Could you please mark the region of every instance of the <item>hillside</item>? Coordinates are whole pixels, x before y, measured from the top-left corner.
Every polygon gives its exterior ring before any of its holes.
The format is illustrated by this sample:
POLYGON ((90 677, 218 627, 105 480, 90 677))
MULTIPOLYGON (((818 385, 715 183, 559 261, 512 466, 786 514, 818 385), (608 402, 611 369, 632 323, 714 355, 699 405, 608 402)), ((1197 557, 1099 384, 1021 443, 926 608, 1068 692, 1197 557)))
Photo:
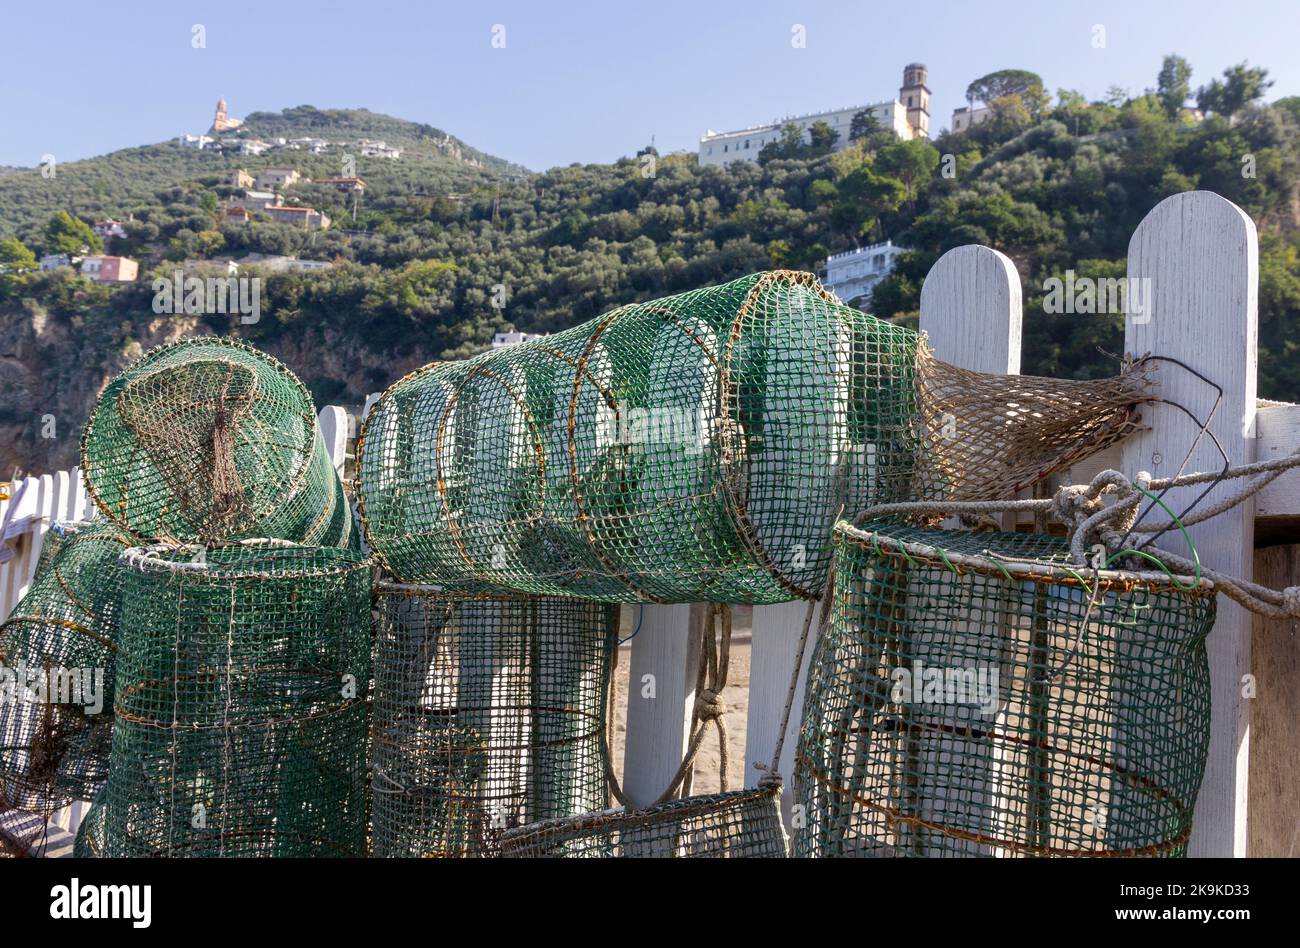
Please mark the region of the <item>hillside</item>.
POLYGON ((353 153, 358 173, 373 186, 402 190, 455 191, 478 187, 500 175, 524 174, 521 167, 482 152, 436 128, 364 110, 319 110, 311 106, 298 106, 279 113, 256 112, 246 118, 236 137, 261 139, 313 137, 336 142, 353 142, 363 138, 383 140, 404 150, 400 161, 356 155, 357 148, 333 148, 323 155, 277 149, 255 157, 186 147, 176 140, 124 149, 89 159, 56 164, 52 178, 42 174, 40 168, 0 168, 0 237, 17 236, 27 242, 55 211, 64 210, 88 220, 114 215, 125 218, 129 213, 161 215, 175 201, 174 190, 197 182, 212 185, 225 173, 239 167, 255 172, 268 167, 294 166, 309 176, 341 175, 342 154, 353 153))
MULTIPOLYGON (((1096 277, 1123 275, 1129 236, 1149 209, 1169 194, 1199 187, 1214 190, 1245 208, 1261 228, 1260 396, 1300 402, 1300 100, 1247 103, 1200 121, 1148 94, 1103 104, 1063 91, 1055 102, 1000 99, 994 118, 970 131, 929 141, 897 142, 890 133, 870 133, 840 153, 792 146, 765 163, 700 168, 693 155, 634 156, 609 165, 575 165, 527 175, 482 158, 483 168, 434 153, 441 134, 411 124, 401 133, 376 124, 368 134, 411 149, 435 144, 424 157, 371 160, 358 169, 369 185, 356 208, 324 185, 295 185, 289 195, 335 217, 334 229, 309 233, 280 223, 231 224, 217 210, 230 194, 200 153, 167 152, 165 189, 148 161, 135 167, 142 180, 113 182, 109 156, 84 163, 83 180, 105 182, 95 198, 106 213, 123 216, 133 208, 122 192, 133 187, 155 198, 113 248, 142 260, 139 282, 111 290, 64 271, 0 276, 0 465, 47 471, 75 463, 77 433, 97 387, 147 346, 199 332, 235 333, 268 350, 301 374, 318 401, 354 405, 421 363, 479 352, 502 327, 553 332, 627 302, 703 286, 774 266, 817 270, 828 254, 887 237, 909 249, 870 301, 877 316, 914 323, 923 276, 943 252, 965 243, 985 243, 1006 252, 1017 265, 1025 292, 1024 371, 1037 374, 1095 378, 1115 368, 1102 351, 1123 347, 1122 315, 1052 315, 1043 311, 1044 282, 1069 270, 1096 277), (254 251, 333 261, 329 271, 264 275, 261 321, 246 326, 229 316, 157 316, 151 308, 153 275, 172 273, 180 259, 213 255, 240 257, 254 251), (58 418, 58 438, 40 437, 46 413, 58 418)), ((323 114, 341 122, 379 121, 370 113, 295 109, 272 118, 248 117, 265 136, 277 120, 308 136, 323 114)), ((29 209, 18 232, 33 253, 45 249, 44 218, 29 209)), ((304 154, 293 163, 312 177, 338 173, 332 157, 304 154)), ((11 221, 17 191, 0 175, 0 220, 11 221)), ((257 159, 229 159, 229 166, 257 167, 257 159)))

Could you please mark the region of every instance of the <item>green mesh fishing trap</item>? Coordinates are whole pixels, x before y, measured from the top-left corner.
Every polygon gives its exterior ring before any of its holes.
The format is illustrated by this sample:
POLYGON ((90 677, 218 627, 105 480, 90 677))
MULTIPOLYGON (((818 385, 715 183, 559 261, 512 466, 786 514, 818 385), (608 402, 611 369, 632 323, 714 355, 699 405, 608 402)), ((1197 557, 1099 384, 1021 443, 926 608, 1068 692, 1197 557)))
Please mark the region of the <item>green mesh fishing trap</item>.
POLYGON ((355 552, 335 547, 305 547, 282 541, 249 541, 209 548, 159 546, 127 551, 110 776, 101 801, 104 856, 260 856, 265 857, 360 856, 365 852, 367 700, 370 678, 370 563, 355 552))
MULTIPOLYGON (((827 564, 830 527, 849 486, 849 467, 871 442, 886 460, 902 451, 916 335, 839 304, 808 274, 779 271, 620 309, 560 333, 456 363, 431 365, 397 382, 370 410, 359 451, 359 493, 369 542, 396 577, 452 587, 506 589, 605 600, 775 602, 818 589, 827 564), (866 387, 889 392, 868 407, 860 396, 866 387)), ((864 503, 876 496, 865 489, 851 504, 864 503)))
POLYGON ((123 574, 117 558, 131 544, 126 534, 111 522, 101 521, 64 536, 0 631, 0 660, 8 677, 0 697, 0 804, 48 816, 74 800, 89 799, 107 778, 113 718, 112 702, 123 574))
POLYGON ((605 734, 609 674, 617 631, 617 607, 569 599, 451 594, 425 587, 380 582, 377 588, 375 687, 372 744, 373 855, 384 857, 497 856, 497 840, 504 831, 527 822, 599 809, 608 803, 608 761, 605 734))
POLYGON ((1132 426, 1132 406, 1145 398, 1145 378, 1128 373, 1116 379, 1084 382, 970 374, 932 359, 916 333, 839 304, 810 274, 776 271, 617 310, 566 331, 455 363, 430 365, 397 382, 372 406, 359 447, 359 503, 369 543, 393 575, 405 581, 619 601, 768 603, 815 595, 824 583, 834 519, 839 510, 923 497, 1001 496, 1119 438, 1132 426))
POLYGON ((539 822, 506 832, 501 839, 502 856, 516 858, 785 858, 787 845, 779 807, 780 787, 765 787, 718 794, 682 798, 642 810, 617 809, 539 822))
POLYGON ((80 457, 88 491, 104 514, 140 537, 182 542, 271 537, 318 545, 356 546, 350 508, 320 433, 310 393, 288 368, 265 353, 230 338, 197 338, 153 349, 107 384, 83 433, 80 457))
POLYGON ((86 527, 92 525, 93 521, 56 521, 50 525, 43 537, 41 548, 33 574, 34 579, 40 577, 54 557, 62 547, 65 541, 86 527))
POLYGON ((1023 534, 943 532, 878 521, 857 529, 843 522, 835 528, 834 605, 810 667, 795 782, 805 824, 794 831, 793 853, 800 856, 1171 856, 1184 855, 1209 741, 1210 695, 1205 639, 1214 622, 1215 604, 1211 583, 1154 572, 1094 571, 1071 566, 1064 540, 1023 534))

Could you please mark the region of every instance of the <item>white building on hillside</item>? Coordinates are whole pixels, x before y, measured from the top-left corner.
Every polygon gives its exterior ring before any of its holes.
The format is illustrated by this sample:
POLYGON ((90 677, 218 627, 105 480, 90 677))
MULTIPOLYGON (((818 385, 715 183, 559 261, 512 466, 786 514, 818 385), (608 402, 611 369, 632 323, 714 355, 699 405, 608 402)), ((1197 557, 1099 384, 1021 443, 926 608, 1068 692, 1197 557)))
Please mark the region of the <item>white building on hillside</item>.
POLYGON ((827 258, 822 284, 843 303, 850 304, 853 300, 869 296, 873 288, 892 271, 896 256, 906 249, 892 244, 892 240, 832 255, 827 258))
POLYGON ((993 113, 992 108, 987 106, 974 107, 962 107, 954 110, 952 116, 951 131, 955 133, 964 131, 989 119, 993 113))
POLYGON ((791 117, 770 123, 734 131, 719 132, 709 129, 699 141, 699 165, 723 165, 737 160, 756 161, 763 146, 780 138, 785 125, 793 123, 803 132, 805 142, 809 140, 809 129, 818 122, 823 122, 838 134, 833 149, 840 150, 848 146, 853 117, 860 112, 869 111, 882 127, 893 131, 902 140, 928 137, 930 91, 927 85, 927 67, 914 62, 906 67, 898 98, 791 117))
POLYGON ((547 335, 546 333, 531 333, 515 331, 499 333, 494 335, 492 346, 494 349, 525 342, 547 335))
POLYGON ((378 157, 396 159, 400 157, 401 152, 399 148, 387 145, 383 140, 377 140, 362 139, 356 142, 363 157, 378 157))

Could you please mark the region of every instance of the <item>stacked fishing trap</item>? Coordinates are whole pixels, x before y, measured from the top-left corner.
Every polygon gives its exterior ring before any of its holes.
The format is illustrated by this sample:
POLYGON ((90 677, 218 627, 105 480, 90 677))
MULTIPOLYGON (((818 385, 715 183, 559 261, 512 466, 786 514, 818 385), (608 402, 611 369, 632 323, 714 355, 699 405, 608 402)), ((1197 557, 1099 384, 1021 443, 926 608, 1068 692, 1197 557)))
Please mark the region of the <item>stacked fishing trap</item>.
POLYGON ((318 429, 310 396, 296 377, 272 358, 232 339, 189 340, 150 351, 105 388, 82 437, 82 460, 89 490, 105 518, 50 530, 36 579, 0 636, 0 658, 35 664, 49 682, 100 671, 105 706, 96 714, 58 695, 0 707, 0 787, 6 803, 46 815, 70 801, 96 799, 78 837, 77 852, 97 856, 244 856, 363 855, 367 845, 367 771, 371 566, 359 553, 350 507, 318 429))
MULTIPOLYGON (((428 366, 393 385, 370 410, 359 450, 359 500, 369 542, 391 574, 405 581, 613 601, 775 602, 815 593, 825 573, 830 526, 870 442, 881 472, 906 456, 916 335, 838 304, 810 275, 781 271, 620 309, 566 331, 461 362, 428 366)), ((862 481, 864 494, 889 479, 882 473, 862 481)))
POLYGON ((833 609, 810 667, 795 782, 807 822, 792 835, 795 856, 1177 856, 1185 853, 1209 741, 1209 671, 1204 644, 1215 616, 1214 588, 1207 582, 1157 571, 1094 570, 1071 565, 1065 541, 1041 536, 930 530, 877 520, 857 529, 844 522, 837 527, 833 609))
POLYGON ((597 603, 541 597, 454 594, 423 588, 382 582, 377 588, 376 660, 372 751, 374 856, 436 857, 496 855, 502 832, 526 823, 603 807, 608 800, 606 730, 609 672, 617 628, 617 609, 597 603))
POLYGON ((98 662, 110 670, 113 710, 95 724, 45 708, 0 716, 0 788, 12 805, 49 808, 96 795, 76 850, 91 856, 710 857, 1009 855, 1182 855, 1208 741, 1209 693, 1204 641, 1214 617, 1213 583, 1166 572, 1087 568, 1063 541, 1038 536, 934 530, 936 516, 852 524, 858 512, 878 505, 1001 499, 1127 436, 1154 387, 1142 361, 1112 379, 1083 382, 972 373, 936 360, 922 335, 839 304, 810 274, 777 271, 619 309, 565 331, 458 362, 429 365, 395 382, 370 409, 358 446, 357 497, 367 544, 386 574, 376 585, 305 387, 279 362, 234 340, 196 339, 152 350, 106 387, 81 440, 88 489, 108 521, 65 530, 0 641, 0 653, 53 664, 98 662), (731 604, 819 599, 831 582, 833 597, 809 672, 795 776, 800 815, 788 846, 775 767, 759 788, 691 797, 691 771, 704 732, 724 725, 731 604), (708 603, 722 638, 703 635, 689 747, 676 777, 654 806, 606 809, 620 799, 607 736, 620 602, 708 603))
MULTIPOLYGON (((827 580, 833 524, 842 511, 920 498, 949 500, 1005 496, 1122 438, 1135 427, 1137 406, 1152 396, 1144 365, 1130 365, 1115 379, 1081 382, 974 374, 938 361, 918 334, 841 305, 808 274, 777 271, 618 310, 563 332, 457 363, 430 365, 398 381, 374 404, 361 434, 358 497, 367 541, 386 570, 405 584, 432 583, 451 594, 572 596, 597 601, 768 603, 817 596, 827 580)), ((564 814, 530 825, 506 827, 498 843, 507 854, 671 855, 785 854, 774 792, 765 788, 638 809, 564 814)), ((458 709, 448 707, 438 719, 438 742, 458 744, 459 776, 440 765, 427 779, 445 786, 476 781, 487 752, 478 730, 452 728, 458 709)), ((425 853, 467 848, 457 818, 444 817, 450 836, 423 841, 425 853)), ((380 634, 380 664, 407 661, 399 646, 380 634)), ((413 780, 390 786, 392 806, 407 805, 413 780)), ((376 765, 376 809, 385 794, 376 765)), ((424 835, 418 818, 398 821, 424 835)), ((489 795, 480 791, 472 807, 487 807, 489 795)), ((428 794, 443 808, 450 791, 428 794)), ((442 749, 423 757, 453 759, 442 749)))
POLYGON ((358 554, 342 548, 308 547, 281 541, 257 540, 202 548, 153 547, 133 549, 124 556, 125 577, 110 778, 99 806, 103 856, 360 856, 365 852, 367 695, 371 672, 369 624, 371 579, 369 563, 358 554))
POLYGON ((310 394, 293 373, 270 356, 230 338, 199 338, 155 348, 110 382, 101 395, 82 437, 82 466, 88 490, 103 513, 136 536, 181 542, 255 538, 279 538, 330 546, 356 546, 349 506, 318 427, 310 394))
POLYGON ((104 521, 66 531, 54 528, 46 535, 57 538, 54 549, 35 576, 29 590, 0 629, 0 663, 12 677, 13 693, 0 694, 0 803, 47 817, 74 800, 91 798, 107 777, 113 721, 112 700, 120 621, 120 594, 123 575, 117 558, 130 544, 130 538, 114 525, 104 521))

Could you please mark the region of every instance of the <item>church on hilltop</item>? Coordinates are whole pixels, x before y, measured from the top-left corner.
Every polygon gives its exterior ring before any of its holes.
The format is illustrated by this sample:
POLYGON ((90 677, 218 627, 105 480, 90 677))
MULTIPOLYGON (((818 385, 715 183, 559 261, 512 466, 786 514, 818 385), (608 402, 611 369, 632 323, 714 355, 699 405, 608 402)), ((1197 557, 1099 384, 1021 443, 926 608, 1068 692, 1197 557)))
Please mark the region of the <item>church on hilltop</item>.
POLYGON ((723 165, 736 161, 756 162, 763 146, 782 137, 786 125, 792 124, 800 131, 805 142, 810 141, 810 129, 815 123, 825 123, 836 135, 833 149, 837 151, 848 147, 853 117, 861 111, 870 114, 881 128, 891 130, 902 140, 929 138, 929 103, 931 92, 928 86, 928 69, 923 63, 910 63, 904 68, 903 81, 897 97, 871 103, 788 117, 765 124, 733 131, 716 131, 710 128, 699 141, 698 161, 701 166, 723 165))
POLYGON ((242 126, 243 120, 228 116, 226 99, 220 98, 216 106, 214 121, 208 134, 213 135, 223 132, 233 130, 242 126))

